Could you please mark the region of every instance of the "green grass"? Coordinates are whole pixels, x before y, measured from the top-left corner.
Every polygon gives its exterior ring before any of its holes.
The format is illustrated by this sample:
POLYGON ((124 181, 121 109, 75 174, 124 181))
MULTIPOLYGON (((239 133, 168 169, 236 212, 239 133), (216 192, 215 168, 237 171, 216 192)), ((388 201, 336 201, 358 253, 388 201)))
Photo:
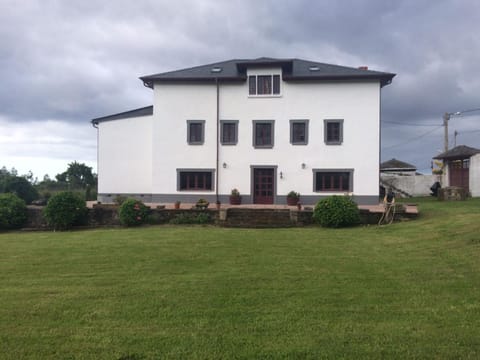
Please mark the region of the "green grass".
POLYGON ((0 233, 0 358, 5 359, 193 359, 238 359, 397 358, 480 358, 480 198, 463 202, 441 202, 420 199, 420 219, 382 227, 372 226, 338 230, 315 228, 250 230, 194 226, 190 227, 159 226, 136 229, 116 229, 70 232, 0 233))

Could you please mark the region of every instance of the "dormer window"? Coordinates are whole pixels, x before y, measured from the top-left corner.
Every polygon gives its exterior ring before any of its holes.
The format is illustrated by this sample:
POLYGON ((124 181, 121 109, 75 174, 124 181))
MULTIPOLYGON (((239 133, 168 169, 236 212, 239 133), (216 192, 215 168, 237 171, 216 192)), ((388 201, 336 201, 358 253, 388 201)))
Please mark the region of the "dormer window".
POLYGON ((249 95, 253 96, 260 95, 258 96, 267 95, 280 95, 280 75, 251 75, 248 77, 249 83, 249 95))

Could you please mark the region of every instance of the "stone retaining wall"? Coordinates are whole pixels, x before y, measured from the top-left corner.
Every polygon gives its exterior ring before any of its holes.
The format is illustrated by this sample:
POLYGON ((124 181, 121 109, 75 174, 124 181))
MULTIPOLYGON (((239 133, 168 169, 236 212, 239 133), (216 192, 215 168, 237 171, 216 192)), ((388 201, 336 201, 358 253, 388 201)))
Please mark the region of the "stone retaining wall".
MULTIPOLYGON (((266 209, 237 208, 233 207, 219 210, 213 209, 202 210, 194 209, 171 209, 157 208, 151 210, 150 219, 149 224, 166 224, 176 217, 182 214, 186 214, 193 215, 207 212, 211 219, 211 223, 219 226, 232 227, 244 227, 248 228, 255 227, 285 227, 306 226, 314 224, 312 216, 313 212, 313 208, 305 208, 301 210, 293 209, 266 209)), ((117 226, 121 225, 118 214, 118 205, 99 204, 88 210, 88 214, 87 227, 117 226)), ((24 229, 48 230, 48 227, 45 219, 43 216, 43 207, 37 206, 28 206, 28 221, 24 229)), ((364 209, 360 209, 361 224, 377 224, 381 214, 364 209)), ((398 219, 411 218, 412 216, 399 209, 396 215, 398 219)))

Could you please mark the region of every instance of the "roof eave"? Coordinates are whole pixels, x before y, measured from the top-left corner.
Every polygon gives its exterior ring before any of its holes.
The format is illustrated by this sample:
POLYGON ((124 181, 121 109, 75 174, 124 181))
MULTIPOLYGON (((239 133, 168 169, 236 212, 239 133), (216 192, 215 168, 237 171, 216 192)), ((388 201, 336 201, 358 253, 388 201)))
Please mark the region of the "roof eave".
POLYGON ((114 114, 101 117, 95 118, 90 121, 92 125, 97 125, 102 122, 117 120, 128 118, 140 117, 147 116, 151 116, 153 113, 153 105, 126 111, 124 112, 114 114), (130 113, 132 116, 129 116, 130 113))
POLYGON ((382 168, 379 170, 384 171, 415 171, 418 169, 414 168, 382 168))
POLYGON ((231 82, 241 82, 246 81, 247 77, 245 76, 210 76, 206 77, 184 77, 180 78, 166 77, 157 78, 153 77, 140 77, 140 80, 142 80, 145 86, 153 89, 153 85, 156 83, 182 83, 187 82, 191 83, 192 82, 196 83, 207 82, 207 83, 219 81, 220 82, 228 81, 231 82))
POLYGON ((352 80, 357 81, 372 80, 376 80, 380 81, 381 87, 385 86, 391 83, 393 78, 396 74, 381 75, 373 74, 366 74, 364 75, 313 75, 305 76, 285 75, 282 77, 284 81, 348 81, 352 80))

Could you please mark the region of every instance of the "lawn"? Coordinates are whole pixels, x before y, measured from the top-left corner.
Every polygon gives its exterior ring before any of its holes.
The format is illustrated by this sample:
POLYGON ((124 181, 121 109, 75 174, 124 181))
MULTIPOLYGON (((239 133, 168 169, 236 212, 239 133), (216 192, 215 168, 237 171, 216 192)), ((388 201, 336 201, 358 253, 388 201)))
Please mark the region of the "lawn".
POLYGON ((372 226, 335 230, 314 227, 287 229, 231 229, 194 226, 190 227, 158 226, 135 229, 110 229, 68 232, 13 232, 0 234, 0 359, 215 359, 418 358, 480 358, 480 199, 463 202, 438 202, 432 199, 420 200, 421 218, 384 227, 372 226))

